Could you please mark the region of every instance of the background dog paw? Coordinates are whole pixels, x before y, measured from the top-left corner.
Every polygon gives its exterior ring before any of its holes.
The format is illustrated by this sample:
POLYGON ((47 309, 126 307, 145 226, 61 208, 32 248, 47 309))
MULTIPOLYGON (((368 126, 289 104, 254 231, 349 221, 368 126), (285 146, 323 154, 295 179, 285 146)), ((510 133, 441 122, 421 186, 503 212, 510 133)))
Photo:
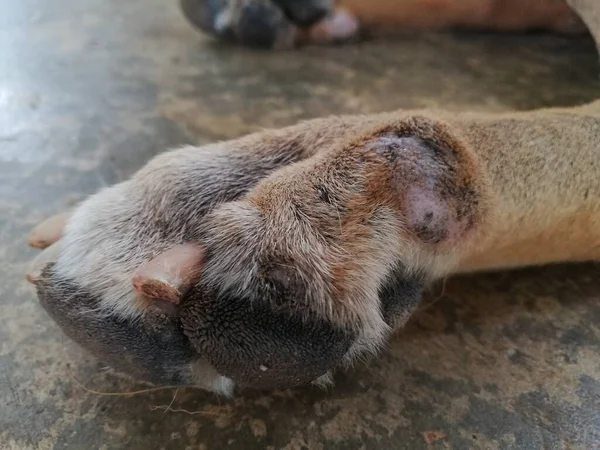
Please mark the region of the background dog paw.
POLYGON ((201 30, 222 40, 248 47, 271 49, 287 49, 302 43, 324 43, 352 39, 358 32, 358 23, 352 15, 343 10, 334 9, 332 0, 181 0, 181 8, 188 21, 201 30))

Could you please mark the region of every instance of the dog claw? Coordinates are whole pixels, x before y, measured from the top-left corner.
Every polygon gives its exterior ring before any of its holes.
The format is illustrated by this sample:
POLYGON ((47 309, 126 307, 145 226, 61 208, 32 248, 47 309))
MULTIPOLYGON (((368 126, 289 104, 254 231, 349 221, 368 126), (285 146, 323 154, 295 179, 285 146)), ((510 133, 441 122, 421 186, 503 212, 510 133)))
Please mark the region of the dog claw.
POLYGON ((28 245, 35 248, 44 249, 50 246, 59 240, 62 236, 63 231, 70 214, 65 213, 56 215, 55 215, 45 220, 35 227, 33 229, 29 234, 27 239, 28 245))
POLYGON ((195 244, 188 243, 176 246, 166 251, 139 267, 133 276, 132 281, 135 290, 140 294, 150 299, 164 300, 177 305, 185 294, 199 278, 204 252, 202 248, 195 244))
POLYGON ((39 280, 44 269, 49 263, 55 262, 58 258, 60 243, 57 241, 46 248, 32 260, 27 269, 25 277, 30 283, 35 284, 39 280))

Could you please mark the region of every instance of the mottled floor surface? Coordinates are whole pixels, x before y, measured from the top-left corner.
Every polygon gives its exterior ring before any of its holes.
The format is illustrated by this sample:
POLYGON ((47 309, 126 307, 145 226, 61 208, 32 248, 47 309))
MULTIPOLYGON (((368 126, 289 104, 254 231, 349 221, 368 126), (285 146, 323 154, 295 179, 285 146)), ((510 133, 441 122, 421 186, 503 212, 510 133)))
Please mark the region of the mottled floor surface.
POLYGON ((228 401, 195 390, 170 390, 130 396, 103 396, 83 388, 106 392, 129 392, 145 386, 108 374, 103 366, 65 339, 37 303, 32 288, 23 281, 24 266, 34 253, 25 246, 24 237, 29 228, 47 215, 63 209, 105 185, 124 179, 153 155, 171 146, 234 137, 260 127, 282 125, 323 114, 379 111, 402 107, 435 106, 460 109, 509 110, 581 103, 600 95, 595 53, 590 39, 568 40, 555 37, 446 34, 403 37, 392 42, 371 42, 348 48, 313 48, 285 54, 255 53, 217 45, 188 27, 173 2, 157 0, 3 0, 0 15, 0 418, 0 448, 141 449, 304 449, 440 449, 445 448, 600 449, 600 267, 593 265, 548 268, 449 280, 429 296, 438 302, 424 309, 381 358, 338 377, 337 389, 327 393, 308 388, 263 394, 252 392, 228 401))

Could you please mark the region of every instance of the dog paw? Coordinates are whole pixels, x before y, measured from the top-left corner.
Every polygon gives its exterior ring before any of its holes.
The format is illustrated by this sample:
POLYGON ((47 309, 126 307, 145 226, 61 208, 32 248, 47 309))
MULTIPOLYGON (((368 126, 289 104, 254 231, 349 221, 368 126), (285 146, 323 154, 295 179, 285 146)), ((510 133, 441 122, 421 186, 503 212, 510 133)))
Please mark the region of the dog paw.
POLYGON ((248 47, 271 49, 287 49, 303 43, 319 43, 348 40, 354 37, 358 32, 358 23, 352 15, 343 10, 334 9, 331 0, 309 0, 305 1, 291 0, 181 0, 181 8, 188 21, 199 29, 222 40, 248 47))
POLYGON ((197 229, 196 240, 202 243, 204 254, 201 282, 182 309, 182 323, 192 345, 222 374, 241 384, 264 387, 280 387, 313 381, 335 367, 351 364, 357 356, 374 353, 385 344, 392 330, 405 322, 418 304, 424 285, 452 264, 456 254, 454 250, 476 228, 482 209, 473 165, 468 152, 436 123, 420 118, 412 118, 400 123, 392 123, 359 133, 350 140, 308 159, 285 167, 264 178, 239 200, 221 205, 211 212, 197 229))
POLYGON ((202 147, 186 147, 159 155, 128 180, 105 189, 87 199, 68 215, 61 214, 45 221, 33 230, 27 241, 32 246, 45 249, 29 266, 26 278, 36 286, 41 304, 67 335, 114 368, 145 380, 161 384, 192 383, 220 393, 229 393, 232 383, 218 374, 196 353, 183 333, 179 317, 179 299, 197 281, 198 271, 181 272, 181 266, 199 266, 203 251, 190 243, 195 229, 204 216, 218 204, 236 199, 269 172, 299 157, 299 153, 286 147, 294 145, 271 137, 276 147, 263 158, 256 155, 269 151, 261 145, 262 140, 251 137, 245 140, 202 147), (247 170, 251 161, 256 161, 251 170, 247 170), (161 275, 160 283, 152 281, 161 275))
POLYGON ((66 334, 114 368, 156 383, 191 383, 226 394, 235 385, 259 388, 279 388, 327 381, 332 370, 380 349, 394 329, 404 323, 418 304, 424 284, 446 271, 457 258, 457 249, 478 226, 484 205, 480 197, 476 164, 460 142, 441 123, 420 117, 380 118, 366 127, 367 118, 332 118, 312 121, 279 131, 259 133, 238 140, 200 148, 189 147, 159 155, 127 181, 101 191, 78 206, 67 219, 48 220, 29 241, 48 248, 34 261, 27 278, 36 285, 41 303, 66 334))

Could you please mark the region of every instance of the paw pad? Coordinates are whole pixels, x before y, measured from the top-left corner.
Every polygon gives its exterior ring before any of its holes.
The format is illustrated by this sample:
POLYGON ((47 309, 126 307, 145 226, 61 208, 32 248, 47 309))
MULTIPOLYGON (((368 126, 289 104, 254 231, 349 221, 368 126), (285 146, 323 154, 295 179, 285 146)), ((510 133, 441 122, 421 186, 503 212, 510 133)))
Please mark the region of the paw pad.
POLYGON ((296 28, 288 19, 282 10, 267 0, 181 0, 181 6, 185 16, 193 25, 205 32, 218 38, 248 47, 261 48, 276 48, 289 47, 293 45, 296 28))

